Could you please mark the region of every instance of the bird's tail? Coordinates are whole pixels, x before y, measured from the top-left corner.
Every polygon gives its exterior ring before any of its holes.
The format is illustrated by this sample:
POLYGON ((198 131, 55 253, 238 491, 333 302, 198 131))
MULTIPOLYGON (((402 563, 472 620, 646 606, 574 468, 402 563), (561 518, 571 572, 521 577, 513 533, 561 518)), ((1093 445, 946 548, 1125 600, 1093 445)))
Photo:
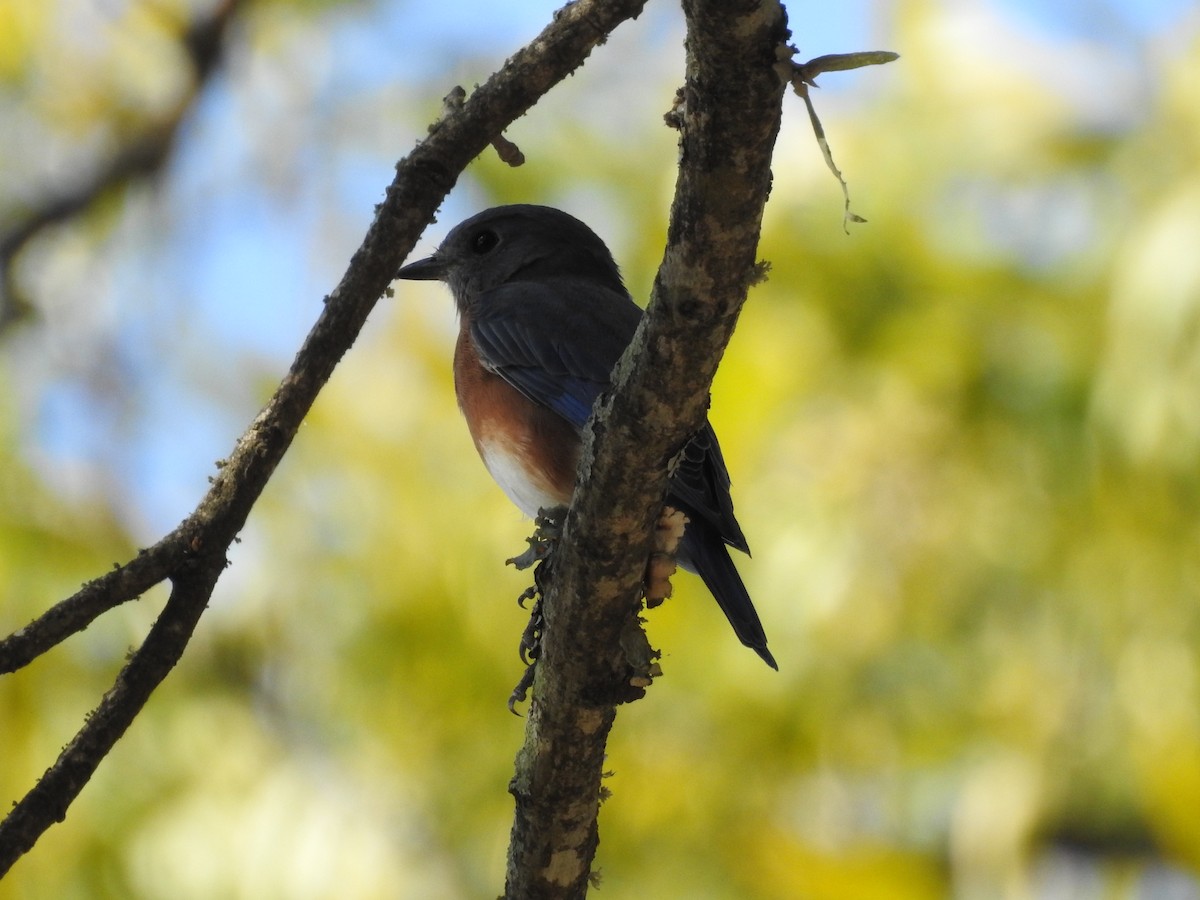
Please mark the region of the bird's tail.
POLYGON ((699 575, 714 596, 742 643, 753 650, 772 668, 778 670, 775 659, 767 648, 767 639, 759 617, 725 544, 716 531, 702 522, 694 522, 686 529, 679 548, 678 560, 681 565, 699 575))

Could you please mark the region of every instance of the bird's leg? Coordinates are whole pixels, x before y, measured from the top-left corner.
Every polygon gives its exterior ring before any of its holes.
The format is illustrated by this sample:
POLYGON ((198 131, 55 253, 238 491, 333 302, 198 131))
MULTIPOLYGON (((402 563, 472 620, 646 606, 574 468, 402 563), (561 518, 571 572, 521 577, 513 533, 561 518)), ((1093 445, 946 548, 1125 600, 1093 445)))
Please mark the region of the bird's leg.
POLYGON ((552 509, 541 509, 535 521, 535 532, 527 541, 529 546, 523 554, 505 561, 521 570, 534 567, 533 576, 534 584, 527 588, 518 598, 518 603, 523 609, 527 600, 533 600, 529 621, 522 634, 519 645, 519 656, 527 668, 510 696, 508 704, 510 711, 516 713, 515 704, 524 701, 533 681, 535 664, 540 654, 540 643, 544 622, 541 603, 553 549, 561 535, 567 507, 557 507, 552 509))
MULTIPOLYGON (((506 561, 520 569, 534 567, 534 583, 519 596, 518 602, 523 608, 526 600, 533 600, 529 622, 522 634, 518 650, 526 669, 508 701, 509 710, 515 712, 516 704, 525 700, 533 681, 544 621, 541 606, 544 585, 553 559, 552 551, 561 535, 566 508, 561 507, 553 510, 539 510, 534 535, 527 539, 529 547, 522 555, 506 561)), ((665 506, 656 525, 653 548, 647 562, 644 580, 645 603, 648 609, 658 606, 673 593, 670 578, 676 570, 675 553, 689 519, 679 510, 665 506)), ((640 687, 649 686, 651 679, 662 674, 657 660, 659 653, 652 648, 635 621, 631 621, 620 639, 627 661, 635 672, 630 683, 640 687)))
POLYGON ((519 645, 519 655, 523 663, 528 667, 532 667, 540 654, 540 642, 544 621, 542 615, 540 595, 535 600, 532 608, 529 621, 522 634, 519 645))
POLYGON ((536 662, 540 655, 540 644, 543 625, 541 598, 541 574, 545 565, 549 562, 548 558, 538 564, 534 571, 535 584, 526 589, 517 602, 524 608, 524 599, 533 599, 529 622, 523 632, 519 644, 519 655, 525 665, 525 669, 518 683, 514 688, 508 701, 508 709, 517 716, 516 704, 525 700, 534 679, 536 662))

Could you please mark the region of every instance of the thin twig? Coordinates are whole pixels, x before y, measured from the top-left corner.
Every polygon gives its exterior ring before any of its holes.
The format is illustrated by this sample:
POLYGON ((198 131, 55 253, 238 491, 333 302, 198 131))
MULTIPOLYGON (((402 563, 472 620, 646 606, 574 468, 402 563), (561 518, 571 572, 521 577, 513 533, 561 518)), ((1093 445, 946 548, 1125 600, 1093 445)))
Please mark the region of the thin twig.
POLYGON ((800 64, 793 63, 783 52, 775 67, 784 80, 791 84, 795 93, 804 101, 813 131, 827 167, 839 182, 844 198, 843 230, 849 233, 848 223, 864 223, 868 221, 851 210, 848 185, 841 171, 835 163, 824 129, 813 104, 809 89, 818 87, 815 79, 820 74, 831 71, 845 71, 871 65, 881 65, 897 60, 899 55, 890 51, 866 51, 857 53, 824 55, 800 64))

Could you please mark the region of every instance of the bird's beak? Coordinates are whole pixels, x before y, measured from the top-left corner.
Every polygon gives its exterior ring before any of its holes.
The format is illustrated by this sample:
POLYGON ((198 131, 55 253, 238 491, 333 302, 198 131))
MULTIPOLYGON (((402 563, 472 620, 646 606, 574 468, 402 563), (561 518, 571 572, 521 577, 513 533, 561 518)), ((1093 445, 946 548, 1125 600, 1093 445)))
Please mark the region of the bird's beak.
POLYGON ((435 252, 435 254, 404 266, 398 270, 395 277, 399 279, 410 280, 443 280, 447 270, 444 263, 435 252))

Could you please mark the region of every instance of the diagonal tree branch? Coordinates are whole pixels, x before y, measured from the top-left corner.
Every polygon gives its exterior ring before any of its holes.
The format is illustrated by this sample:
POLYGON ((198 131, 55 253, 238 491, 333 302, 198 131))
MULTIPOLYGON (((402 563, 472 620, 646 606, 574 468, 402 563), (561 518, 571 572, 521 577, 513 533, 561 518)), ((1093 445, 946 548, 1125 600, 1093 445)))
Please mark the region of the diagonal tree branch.
POLYGON ((276 392, 239 440, 196 510, 171 533, 130 562, 94 582, 0 644, 0 671, 10 671, 81 629, 99 615, 167 577, 175 584, 169 602, 142 646, 119 675, 115 685, 43 778, 0 824, 0 875, 7 871, 64 812, 157 685, 178 660, 225 564, 226 553, 335 366, 353 343, 369 313, 464 168, 506 127, 558 82, 575 70, 618 24, 639 14, 646 0, 580 0, 561 9, 543 32, 518 52, 457 110, 449 112, 400 164, 372 225, 276 392))
POLYGON ((95 710, 89 716, 86 724, 61 752, 56 762, 13 808, 0 825, 0 873, 6 872, 19 857, 28 851, 50 825, 63 820, 71 803, 90 779, 105 756, 132 723, 153 692, 180 659, 225 565, 223 557, 210 555, 190 566, 190 571, 176 573, 170 597, 141 647, 133 654, 95 710))
POLYGON ((669 121, 681 128, 681 162, 667 244, 648 311, 635 338, 616 369, 614 388, 595 411, 580 466, 580 478, 546 588, 543 611, 546 620, 526 734, 511 789, 517 802, 505 885, 507 898, 579 898, 586 893, 599 836, 597 826, 605 743, 618 705, 645 693, 621 642, 640 606, 641 585, 652 533, 665 493, 669 461, 704 419, 711 382, 751 283, 758 278, 755 258, 763 208, 770 188, 770 158, 780 121, 785 84, 775 63, 790 56, 785 12, 778 2, 683 0, 688 26, 686 83, 669 121))

